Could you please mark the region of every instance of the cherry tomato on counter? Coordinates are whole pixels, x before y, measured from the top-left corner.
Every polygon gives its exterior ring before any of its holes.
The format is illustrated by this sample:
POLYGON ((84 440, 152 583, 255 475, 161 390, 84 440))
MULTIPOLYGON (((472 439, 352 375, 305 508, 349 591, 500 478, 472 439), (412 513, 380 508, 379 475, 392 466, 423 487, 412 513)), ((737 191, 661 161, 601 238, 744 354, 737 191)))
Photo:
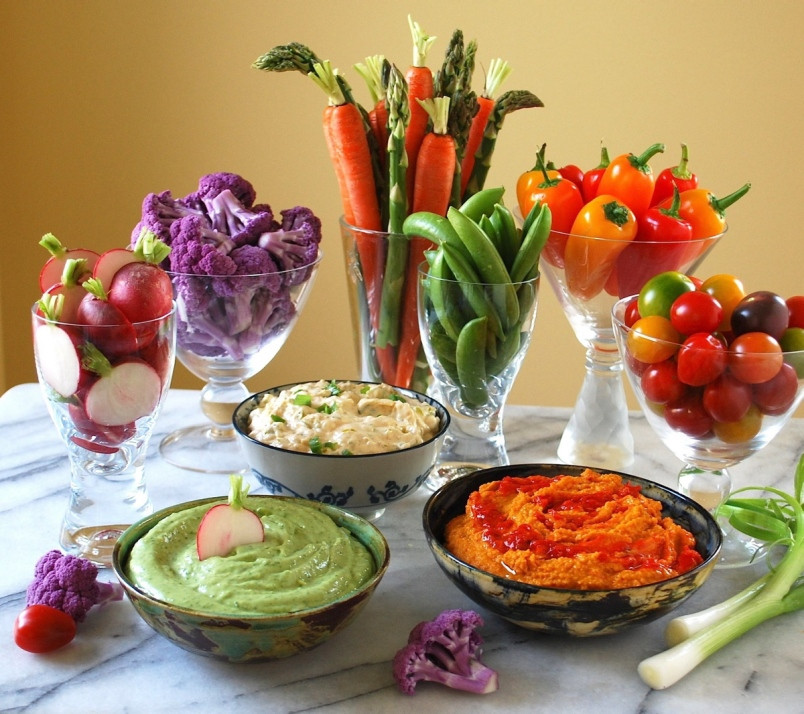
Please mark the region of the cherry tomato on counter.
POLYGON ((65 612, 43 604, 36 604, 25 608, 17 617, 14 624, 14 639, 17 646, 29 652, 36 653, 45 653, 53 651, 69 643, 75 636, 77 628, 74 619, 65 612))

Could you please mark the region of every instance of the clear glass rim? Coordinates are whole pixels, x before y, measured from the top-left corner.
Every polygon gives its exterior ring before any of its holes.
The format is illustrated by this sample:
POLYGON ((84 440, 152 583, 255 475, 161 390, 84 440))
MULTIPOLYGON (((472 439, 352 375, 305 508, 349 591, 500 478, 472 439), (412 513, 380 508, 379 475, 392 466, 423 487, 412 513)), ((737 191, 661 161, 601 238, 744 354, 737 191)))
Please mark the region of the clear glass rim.
MULTIPOLYGON (((31 307, 32 318, 44 324, 49 324, 81 329, 107 329, 114 328, 118 329, 122 326, 118 323, 100 324, 91 324, 68 322, 57 320, 52 320, 38 313, 40 304, 37 300, 31 307)), ((161 323, 165 321, 176 314, 176 305, 174 300, 170 311, 158 317, 148 320, 130 323, 133 327, 146 326, 161 323)))

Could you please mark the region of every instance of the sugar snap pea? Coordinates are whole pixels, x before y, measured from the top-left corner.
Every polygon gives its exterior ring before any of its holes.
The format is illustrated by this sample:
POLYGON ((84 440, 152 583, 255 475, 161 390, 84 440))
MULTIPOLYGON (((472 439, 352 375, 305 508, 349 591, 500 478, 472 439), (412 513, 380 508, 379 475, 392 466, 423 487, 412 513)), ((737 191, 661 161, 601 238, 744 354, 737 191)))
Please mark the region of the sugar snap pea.
POLYGON ((453 284, 449 282, 454 279, 446 264, 443 251, 435 251, 428 273, 427 284, 427 295, 432 304, 437 317, 447 335, 456 342, 462 326, 455 320, 456 314, 455 303, 449 294, 449 287, 453 284))
POLYGON ((486 403, 488 396, 486 370, 486 356, 485 349, 487 329, 487 317, 478 317, 464 324, 457 341, 456 362, 461 398, 468 407, 480 406, 486 403))
POLYGON ((419 236, 427 239, 437 245, 444 243, 449 243, 466 254, 466 249, 451 223, 443 216, 432 212, 420 211, 408 215, 403 223, 402 230, 406 236, 419 236))
POLYGON ((486 188, 471 195, 460 207, 459 209, 465 216, 478 223, 483 215, 489 216, 495 208, 493 207, 501 201, 505 191, 504 187, 493 187, 491 188, 486 188))
POLYGON ((522 242, 511 269, 510 278, 515 283, 522 281, 531 271, 538 262, 540 254, 549 236, 551 225, 551 213, 549 207, 543 202, 540 206, 533 219, 527 226, 527 230, 523 235, 522 242))
POLYGON ((501 204, 496 204, 490 217, 490 221, 496 232, 498 239, 497 244, 503 261, 510 272, 515 257, 520 247, 522 232, 516 225, 513 215, 508 208, 501 204))
POLYGON ((525 333, 521 333, 518 328, 510 331, 504 340, 498 344, 497 352, 496 356, 487 361, 486 366, 487 375, 498 376, 510 363, 519 349, 522 337, 525 333))
POLYGON ((498 251, 489 238, 476 223, 456 209, 450 206, 447 217, 458 236, 471 256, 478 274, 484 282, 498 286, 491 292, 499 311, 505 327, 514 324, 518 318, 519 310, 516 294, 507 269, 498 251))
POLYGON ((460 284, 461 291, 474 312, 478 316, 485 316, 489 318, 489 327, 493 334, 502 339, 504 335, 502 324, 497 310, 484 290, 481 280, 471 263, 465 259, 461 253, 448 244, 444 244, 442 248, 446 262, 456 279, 460 284))
POLYGON ((456 357, 457 343, 446 332, 442 324, 439 320, 435 320, 428 325, 429 335, 429 341, 438 362, 446 373, 457 383, 458 377, 456 362, 456 357))

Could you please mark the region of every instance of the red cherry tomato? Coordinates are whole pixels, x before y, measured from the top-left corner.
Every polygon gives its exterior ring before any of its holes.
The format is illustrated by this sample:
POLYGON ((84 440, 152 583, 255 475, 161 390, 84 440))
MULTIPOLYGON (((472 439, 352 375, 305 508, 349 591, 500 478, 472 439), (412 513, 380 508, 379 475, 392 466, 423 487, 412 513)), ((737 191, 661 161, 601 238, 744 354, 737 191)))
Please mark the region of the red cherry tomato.
POLYGON ((728 363, 728 356, 723 342, 713 335, 708 333, 695 333, 687 338, 680 347, 677 358, 677 367, 679 380, 683 383, 692 386, 703 386, 714 380, 724 372, 728 363))
POLYGON ((723 309, 719 302, 711 294, 696 290, 691 292, 683 293, 674 301, 670 309, 670 317, 671 323, 681 334, 688 335, 699 332, 710 333, 716 331, 722 319, 723 309))
POLYGON ((672 428, 695 438, 703 438, 710 434, 714 421, 704 408, 699 393, 695 392, 689 392, 679 400, 666 405, 664 414, 667 422, 672 428))
POLYGON ((769 380, 753 386, 753 398, 762 413, 770 415, 779 415, 785 413, 794 403, 798 390, 798 379, 796 371, 792 365, 785 362, 777 374, 769 380))
POLYGON ((779 342, 770 335, 762 332, 749 332, 735 338, 730 346, 729 359, 729 367, 733 375, 744 382, 751 384, 760 384, 773 378, 781 369, 784 359, 779 342))
POLYGON ((804 328, 804 295, 791 296, 786 301, 789 312, 789 327, 804 328))
POLYGON ((753 400, 753 396, 751 386, 735 378, 726 372, 704 387, 703 398, 704 407, 714 420, 720 422, 733 422, 741 420, 748 412, 753 400))
POLYGON ((679 400, 685 394, 687 387, 680 382, 677 376, 675 363, 669 359, 659 363, 648 365, 642 374, 640 382, 646 398, 653 403, 662 404, 679 400))
POLYGON ((57 649, 69 643, 76 636, 76 624, 72 617, 63 611, 46 605, 36 604, 25 608, 16 618, 14 626, 14 640, 18 647, 33 653, 46 653, 57 649))
POLYGON ((742 419, 732 422, 715 422, 713 425, 713 430, 716 436, 723 442, 733 444, 748 442, 760 432, 763 417, 756 405, 751 405, 747 413, 742 419))
POLYGON ((638 300, 635 298, 628 303, 625 308, 623 319, 624 324, 628 327, 632 327, 637 320, 641 317, 638 307, 638 300))

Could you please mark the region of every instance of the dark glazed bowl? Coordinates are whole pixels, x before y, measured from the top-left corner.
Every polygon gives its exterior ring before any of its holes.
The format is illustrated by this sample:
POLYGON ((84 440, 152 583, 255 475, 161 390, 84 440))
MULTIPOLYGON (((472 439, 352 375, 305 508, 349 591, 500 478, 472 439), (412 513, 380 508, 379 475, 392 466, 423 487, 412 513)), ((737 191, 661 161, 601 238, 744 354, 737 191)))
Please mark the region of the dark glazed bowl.
MULTIPOLYGON (((221 616, 214 613, 192 610, 153 598, 137 587, 126 575, 127 560, 133 545, 162 519, 172 513, 207 503, 222 502, 222 498, 210 498, 178 504, 159 511, 130 526, 117 541, 113 554, 113 569, 135 610, 149 626, 174 644, 196 654, 236 663, 269 661, 291 656, 318 646, 346 627, 358 614, 369 600, 388 568, 390 557, 388 545, 380 530, 364 519, 330 505, 304 502, 330 516, 338 525, 347 529, 372 555, 376 568, 373 576, 360 587, 342 598, 323 606, 291 613, 260 616, 221 616)), ((249 498, 283 498, 278 496, 256 495, 249 498)))
POLYGON ((691 571, 661 582, 621 589, 585 591, 535 586, 500 577, 474 567, 455 557, 444 545, 445 526, 454 517, 463 513, 469 495, 482 484, 509 476, 521 477, 536 474, 552 477, 563 475, 579 476, 588 467, 559 464, 520 464, 481 470, 446 484, 429 498, 423 512, 423 524, 428 544, 440 568, 457 587, 479 605, 519 626, 544 633, 582 637, 611 634, 660 617, 676 607, 700 587, 709 576, 717 560, 722 542, 721 530, 708 512, 694 501, 657 483, 625 473, 608 470, 597 470, 618 474, 628 483, 639 485, 644 495, 661 502, 664 507, 662 512, 694 534, 697 549, 704 561, 691 571))

